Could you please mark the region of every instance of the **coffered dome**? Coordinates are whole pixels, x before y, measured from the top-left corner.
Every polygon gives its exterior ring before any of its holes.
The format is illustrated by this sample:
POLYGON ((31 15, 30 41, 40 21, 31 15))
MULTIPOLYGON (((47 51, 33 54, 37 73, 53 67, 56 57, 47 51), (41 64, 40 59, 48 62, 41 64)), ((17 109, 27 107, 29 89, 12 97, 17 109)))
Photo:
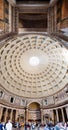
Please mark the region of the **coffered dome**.
POLYGON ((55 39, 51 39, 50 37, 42 35, 31 34, 27 35, 27 34, 23 36, 18 36, 17 38, 7 41, 4 46, 0 49, 0 85, 8 91, 16 95, 24 97, 34 98, 38 98, 45 97, 51 95, 52 95, 57 92, 64 88, 65 86, 68 82, 68 60, 67 62, 68 51, 55 39))

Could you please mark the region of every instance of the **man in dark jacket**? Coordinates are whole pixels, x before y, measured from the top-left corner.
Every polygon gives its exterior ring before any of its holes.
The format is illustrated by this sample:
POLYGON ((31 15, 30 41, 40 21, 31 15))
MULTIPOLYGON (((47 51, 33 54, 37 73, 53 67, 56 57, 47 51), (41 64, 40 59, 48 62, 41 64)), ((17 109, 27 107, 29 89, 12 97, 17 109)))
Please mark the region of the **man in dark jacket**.
POLYGON ((1 123, 0 121, 0 130, 5 130, 5 123, 1 123))

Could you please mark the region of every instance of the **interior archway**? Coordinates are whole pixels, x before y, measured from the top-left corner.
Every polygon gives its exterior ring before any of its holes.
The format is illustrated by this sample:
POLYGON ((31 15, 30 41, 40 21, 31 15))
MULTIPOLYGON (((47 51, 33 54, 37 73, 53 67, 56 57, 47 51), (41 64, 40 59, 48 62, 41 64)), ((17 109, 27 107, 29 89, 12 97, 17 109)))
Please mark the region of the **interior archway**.
POLYGON ((29 104, 28 109, 28 121, 32 122, 36 122, 36 123, 41 121, 41 117, 40 104, 36 102, 31 102, 33 103, 29 104))

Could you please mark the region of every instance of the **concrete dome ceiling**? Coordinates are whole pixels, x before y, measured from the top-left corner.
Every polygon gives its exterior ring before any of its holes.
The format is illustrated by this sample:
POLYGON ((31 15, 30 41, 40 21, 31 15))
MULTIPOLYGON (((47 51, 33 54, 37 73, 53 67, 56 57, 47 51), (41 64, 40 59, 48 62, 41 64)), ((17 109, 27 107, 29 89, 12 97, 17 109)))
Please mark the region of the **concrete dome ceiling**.
POLYGON ((34 98, 38 98, 48 96, 53 94, 63 89, 68 82, 68 61, 67 55, 68 57, 68 51, 62 46, 61 46, 57 40, 54 40, 47 36, 42 35, 30 34, 28 35, 20 36, 14 39, 7 41, 4 46, 0 49, 0 85, 8 91, 19 96, 34 98), (36 58, 36 62, 34 58, 31 62, 36 63, 37 63, 38 60, 38 64, 32 65, 30 64, 30 59, 33 57, 36 58))

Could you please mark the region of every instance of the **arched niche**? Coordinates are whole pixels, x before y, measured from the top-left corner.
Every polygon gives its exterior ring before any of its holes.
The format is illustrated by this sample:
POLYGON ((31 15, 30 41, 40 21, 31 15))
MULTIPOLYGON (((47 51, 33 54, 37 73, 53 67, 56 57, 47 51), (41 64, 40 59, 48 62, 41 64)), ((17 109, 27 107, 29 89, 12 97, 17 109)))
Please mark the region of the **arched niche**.
POLYGON ((40 110, 40 104, 36 102, 33 102, 29 104, 28 109, 31 110, 40 110))
POLYGON ((36 102, 33 102, 29 104, 28 109, 28 121, 33 122, 37 122, 35 123, 40 122, 41 122, 41 117, 40 104, 36 102))

